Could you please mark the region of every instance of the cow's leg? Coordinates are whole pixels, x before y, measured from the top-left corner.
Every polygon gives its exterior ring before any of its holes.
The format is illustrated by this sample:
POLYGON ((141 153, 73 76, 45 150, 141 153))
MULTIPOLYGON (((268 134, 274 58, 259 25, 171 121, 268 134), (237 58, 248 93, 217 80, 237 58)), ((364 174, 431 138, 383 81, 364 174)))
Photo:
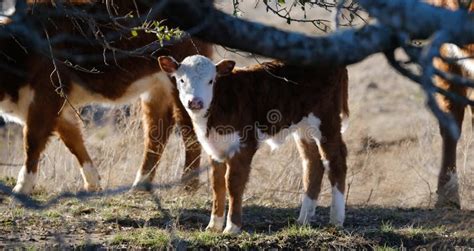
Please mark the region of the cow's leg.
POLYGON ((241 151, 227 161, 226 184, 227 190, 229 194, 229 211, 227 217, 226 226, 224 232, 233 234, 241 232, 242 222, 242 202, 244 190, 249 177, 251 160, 256 150, 254 146, 249 145, 240 150, 241 151))
MULTIPOLYGON (((470 105, 471 117, 471 130, 474 134, 474 105, 472 105, 471 107, 470 105)), ((470 92, 469 98, 472 100, 474 100, 474 89, 471 89, 470 92)))
POLYGON ((56 118, 52 113, 53 111, 39 105, 31 105, 29 111, 29 115, 27 119, 23 134, 24 134, 24 146, 26 157, 24 166, 22 167, 18 176, 17 183, 13 190, 14 193, 25 194, 29 194, 32 192, 35 185, 38 171, 38 166, 41 154, 45 149, 47 142, 53 131, 56 118))
MULTIPOLYGON (((470 107, 471 111, 471 131, 474 132, 474 106, 472 106, 470 107)), ((474 101, 474 97, 473 95, 473 99, 474 101)))
POLYGON ((146 95, 142 96, 142 102, 143 122, 145 142, 144 159, 141 168, 137 173, 133 186, 133 190, 151 190, 151 183, 155 175, 156 169, 173 127, 173 120, 172 116, 173 110, 172 101, 170 91, 165 87, 153 89, 146 95))
POLYGON ((81 166, 81 174, 83 178, 85 190, 91 192, 100 190, 100 177, 97 170, 94 166, 85 146, 81 131, 76 119, 73 114, 66 114, 62 113, 65 114, 60 118, 56 124, 56 130, 59 135, 61 139, 71 152, 75 155, 81 166))
MULTIPOLYGON (((442 139, 442 159, 441 168, 438 179, 437 200, 436 207, 450 206, 460 207, 460 203, 458 182, 456 166, 456 161, 457 141, 450 136, 448 130, 440 126, 440 130, 442 139)), ((459 129, 461 130, 465 107, 459 107, 455 104, 449 107, 450 113, 454 116, 459 129)))
POLYGON ((190 118, 176 94, 174 95, 175 111, 174 118, 179 126, 182 138, 184 142, 185 150, 185 164, 182 177, 182 182, 186 191, 192 192, 196 191, 199 187, 200 180, 199 179, 199 169, 200 163, 201 147, 194 132, 192 122, 190 118))
MULTIPOLYGON (((442 139, 442 159, 441 168, 438 179, 437 200, 435 207, 450 206, 460 207, 459 189, 458 184, 456 166, 456 161, 457 141, 451 138, 447 129, 440 126, 440 131, 442 139)), ((440 107, 444 112, 449 113, 453 116, 459 129, 462 130, 462 126, 465 109, 465 105, 457 103, 443 96, 438 96, 437 100, 440 107)), ((466 96, 466 89, 458 86, 452 85, 448 82, 440 78, 436 78, 436 84, 442 88, 455 93, 459 95, 466 96)), ((446 66, 450 72, 460 74, 455 66, 446 66)))
POLYGON ((304 194, 302 199, 302 203, 299 216, 297 222, 303 225, 308 224, 310 219, 314 216, 317 203, 317 199, 320 192, 322 180, 324 173, 324 168, 316 141, 312 139, 304 139, 295 134, 295 141, 302 160, 303 172, 303 176, 304 194))
POLYGON ((330 212, 330 223, 341 228, 343 224, 345 216, 345 202, 344 198, 347 167, 346 163, 347 151, 345 144, 342 139, 342 136, 339 129, 326 132, 322 131, 323 136, 320 143, 321 145, 321 155, 324 166, 329 169, 329 173, 328 177, 332 187, 332 200, 330 212))
POLYGON ((209 224, 206 229, 209 230, 219 232, 223 230, 224 224, 225 205, 226 189, 225 185, 226 185, 225 179, 226 167, 225 163, 221 163, 211 160, 211 182, 213 193, 213 202, 212 211, 209 224))

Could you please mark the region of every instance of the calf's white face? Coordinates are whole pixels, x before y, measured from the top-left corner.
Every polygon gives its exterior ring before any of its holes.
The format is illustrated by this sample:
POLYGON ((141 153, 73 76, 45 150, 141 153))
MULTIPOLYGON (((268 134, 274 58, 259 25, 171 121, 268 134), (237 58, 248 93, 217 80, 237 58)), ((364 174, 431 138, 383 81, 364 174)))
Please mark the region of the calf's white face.
POLYGON ((185 108, 192 114, 199 114, 204 115, 209 108, 213 97, 213 86, 217 76, 230 74, 235 65, 235 61, 224 60, 215 65, 209 58, 198 55, 187 57, 179 64, 174 58, 167 56, 163 56, 158 59, 161 69, 175 78, 180 100, 185 108))

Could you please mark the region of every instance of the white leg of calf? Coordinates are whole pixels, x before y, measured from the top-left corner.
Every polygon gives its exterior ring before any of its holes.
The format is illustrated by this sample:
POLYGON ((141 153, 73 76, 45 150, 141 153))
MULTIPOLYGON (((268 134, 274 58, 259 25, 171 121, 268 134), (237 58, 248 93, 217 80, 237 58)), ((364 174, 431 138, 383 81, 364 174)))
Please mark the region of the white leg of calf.
POLYGON ((132 189, 136 191, 147 191, 151 189, 151 183, 149 178, 149 174, 142 174, 142 170, 138 170, 135 180, 132 186, 132 189))
POLYGON ((332 200, 330 212, 330 223, 338 227, 342 227, 344 222, 345 214, 345 207, 344 194, 340 192, 336 184, 332 189, 332 200))
POLYGON ((231 218, 229 213, 228 215, 226 225, 226 227, 223 232, 223 233, 228 234, 237 234, 241 232, 241 228, 239 227, 231 221, 231 218))
POLYGON ((303 196, 302 203, 299 216, 297 222, 302 225, 306 225, 309 224, 310 219, 315 215, 315 209, 317 205, 317 201, 310 198, 308 195, 304 194, 303 196))
POLYGON ((18 176, 17 183, 13 189, 13 192, 19 194, 31 194, 36 183, 37 173, 29 172, 27 172, 26 166, 23 166, 20 171, 18 176))
POLYGON ((216 215, 212 214, 211 215, 210 220, 208 225, 206 228, 206 230, 208 230, 216 232, 220 232, 223 230, 224 226, 224 220, 225 222, 224 216, 220 217, 216 215))
POLYGON ((83 178, 84 184, 84 189, 89 192, 99 191, 101 189, 100 184, 100 177, 96 169, 91 162, 87 162, 86 163, 85 162, 80 170, 83 178))

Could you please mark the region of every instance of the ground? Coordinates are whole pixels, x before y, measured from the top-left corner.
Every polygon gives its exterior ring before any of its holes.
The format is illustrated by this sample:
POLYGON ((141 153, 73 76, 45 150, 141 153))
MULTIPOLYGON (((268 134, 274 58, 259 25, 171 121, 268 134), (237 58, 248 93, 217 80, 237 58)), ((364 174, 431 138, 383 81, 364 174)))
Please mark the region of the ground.
MULTIPOLYGON (((474 247, 474 160, 474 138, 471 124, 465 123, 458 151, 458 165, 463 210, 449 209, 434 209, 436 182, 440 160, 440 139, 436 122, 424 105, 424 96, 416 85, 395 73, 387 64, 381 54, 349 67, 351 124, 344 136, 349 151, 348 168, 347 219, 343 229, 332 228, 328 224, 330 197, 330 186, 325 182, 318 204, 317 213, 310 227, 300 227, 295 224, 301 196, 301 164, 292 140, 273 152, 267 146, 260 149, 252 164, 252 173, 244 198, 244 233, 237 236, 229 236, 203 231, 210 217, 210 195, 208 163, 203 159, 201 176, 202 186, 194 195, 185 194, 179 186, 160 186, 151 193, 136 194, 124 193, 108 197, 98 196, 84 200, 64 198, 45 210, 28 209, 11 198, 0 195, 0 248, 22 246, 29 249, 49 247, 90 248, 153 248, 173 246, 177 248, 206 247, 235 248, 308 248, 312 247, 386 249, 405 247, 411 248, 420 247, 435 248, 474 247)), ((130 186, 140 165, 143 150, 139 108, 135 103, 115 124, 85 125, 85 135, 87 146, 102 177, 101 184, 104 189, 115 189, 130 186)), ((66 192, 76 193, 81 190, 82 184, 77 162, 57 138, 53 138, 42 158, 38 183, 33 199, 43 204, 59 194, 66 192)), ((0 181, 12 187, 22 163, 21 128, 17 125, 11 124, 0 130, 0 181)), ((164 154, 154 181, 155 185, 174 184, 180 179, 183 161, 183 147, 177 135, 173 135, 164 154)), ((244 1, 241 6, 243 17, 268 23, 279 27, 313 34, 314 29, 297 24, 287 26, 286 21, 272 18, 261 9, 253 9, 253 1, 244 1)), ((257 63, 254 57, 238 55, 216 46, 215 58, 234 58, 240 66, 257 63)), ((219 6, 229 11, 229 6, 219 6)))
MULTIPOLYGON (((293 205, 276 204, 272 202, 264 203, 251 200, 247 201, 245 208, 245 225, 243 234, 233 236, 203 231, 209 219, 210 200, 203 196, 183 196, 169 200, 164 200, 153 194, 143 193, 121 195, 108 198, 99 197, 86 202, 74 199, 62 201, 50 209, 43 211, 26 210, 9 199, 3 200, 1 214, 0 229, 0 243, 4 247, 45 248, 92 249, 107 248, 164 248, 168 247, 185 248, 294 248, 348 248, 387 249, 403 247, 410 248, 418 248, 473 247, 474 243, 472 226, 474 215, 473 211, 462 211, 451 209, 400 208, 371 206, 350 206, 347 211, 347 219, 344 229, 337 229, 328 225, 329 208, 325 207, 318 208, 317 214, 310 226, 302 227, 297 225, 295 219, 299 209, 293 205)), ((32 196, 39 201, 45 200, 47 196, 41 193, 32 196)))

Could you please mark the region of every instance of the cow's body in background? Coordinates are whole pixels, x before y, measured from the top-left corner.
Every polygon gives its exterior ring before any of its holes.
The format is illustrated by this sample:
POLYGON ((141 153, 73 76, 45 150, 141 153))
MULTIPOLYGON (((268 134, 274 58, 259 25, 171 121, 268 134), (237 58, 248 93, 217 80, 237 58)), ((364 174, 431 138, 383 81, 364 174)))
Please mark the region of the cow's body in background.
MULTIPOLYGON (((439 175, 437 195, 438 194, 437 206, 453 205, 460 208, 459 188, 456 163, 457 142, 451 138, 447 129, 441 127, 440 130, 443 142, 441 171, 439 175)), ((458 58, 462 60, 450 64, 438 59, 434 60, 434 65, 440 70, 459 75, 468 78, 474 79, 474 44, 467 45, 460 47, 453 44, 444 44, 441 49, 441 56, 448 58, 458 58)), ((461 132, 466 106, 455 102, 444 96, 439 95, 437 100, 442 110, 453 115, 461 132)), ((437 76, 435 80, 436 85, 444 89, 469 98, 474 100, 474 90, 461 86, 453 84, 437 76)), ((474 2, 472 1, 467 6, 459 6, 458 0, 430 0, 431 3, 440 6, 455 10, 461 7, 465 8, 471 12, 474 12, 474 2)), ((474 107, 471 105, 472 123, 474 129, 474 107)))
MULTIPOLYGON (((141 98, 145 136, 145 154, 143 164, 137 175, 134 186, 138 188, 148 188, 155 173, 155 168, 175 123, 184 124, 182 134, 186 144, 185 176, 199 165, 200 148, 192 131, 190 121, 179 102, 175 102, 175 94, 171 83, 165 73, 161 73, 155 58, 160 55, 172 55, 181 59, 189 55, 200 53, 207 55, 211 54, 210 46, 201 42, 185 38, 161 49, 152 51, 143 51, 139 54, 126 54, 129 52, 152 43, 157 43, 157 37, 153 34, 138 31, 137 36, 132 36, 129 30, 119 28, 113 25, 105 4, 100 2, 79 1, 73 5, 60 5, 68 10, 81 11, 100 18, 92 25, 89 19, 73 18, 62 16, 46 15, 60 11, 48 1, 30 1, 28 13, 24 18, 32 25, 31 29, 42 34, 44 41, 48 41, 51 46, 43 47, 24 37, 12 35, 0 38, 1 61, 0 76, 0 111, 10 120, 16 121, 24 125, 24 142, 26 157, 24 165, 20 172, 14 192, 27 194, 31 192, 35 184, 40 156, 52 134, 56 132, 65 144, 77 158, 80 163, 86 191, 94 191, 100 189, 99 176, 85 147, 74 108, 93 103, 122 104, 141 98)), ((136 16, 149 14, 150 7, 134 1, 116 0, 112 4, 113 15, 122 16, 132 13, 136 16)), ((200 180, 194 176, 187 184, 192 187, 196 186, 200 180)), ((127 25, 129 19, 124 18, 117 21, 127 25)), ((2 33, 9 26, 0 26, 2 33)))

